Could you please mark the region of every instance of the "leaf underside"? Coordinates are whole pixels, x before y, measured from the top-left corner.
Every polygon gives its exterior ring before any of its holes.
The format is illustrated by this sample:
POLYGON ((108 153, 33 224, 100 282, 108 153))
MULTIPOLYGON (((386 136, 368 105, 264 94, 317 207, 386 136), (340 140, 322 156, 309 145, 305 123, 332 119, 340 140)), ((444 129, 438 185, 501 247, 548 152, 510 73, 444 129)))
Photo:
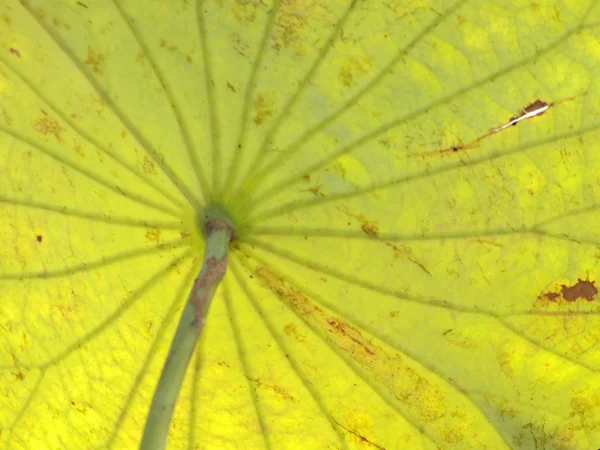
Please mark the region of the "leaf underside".
POLYGON ((4 448, 137 448, 147 411, 178 317, 203 258, 202 216, 213 207, 225 212, 236 225, 237 239, 231 244, 228 271, 215 298, 175 412, 168 448, 593 449, 600 447, 600 308, 595 282, 599 272, 600 132, 600 1, 309 0, 98 1, 0 1, 0 445, 4 448))

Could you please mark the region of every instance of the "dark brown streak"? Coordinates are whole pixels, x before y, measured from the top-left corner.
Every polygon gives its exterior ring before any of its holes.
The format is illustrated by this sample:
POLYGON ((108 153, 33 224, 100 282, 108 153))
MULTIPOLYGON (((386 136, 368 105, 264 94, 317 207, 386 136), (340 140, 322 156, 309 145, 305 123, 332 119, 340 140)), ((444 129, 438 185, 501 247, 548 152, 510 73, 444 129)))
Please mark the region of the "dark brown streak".
POLYGON ((585 93, 554 102, 548 103, 538 99, 522 109, 520 113, 510 118, 508 122, 496 128, 492 128, 486 133, 474 140, 468 143, 450 147, 411 155, 412 156, 424 157, 438 155, 443 155, 447 153, 455 153, 472 149, 478 146, 481 141, 511 126, 516 126, 520 121, 537 117, 542 115, 551 108, 567 101, 571 101, 580 96, 586 95, 587 91, 585 93))

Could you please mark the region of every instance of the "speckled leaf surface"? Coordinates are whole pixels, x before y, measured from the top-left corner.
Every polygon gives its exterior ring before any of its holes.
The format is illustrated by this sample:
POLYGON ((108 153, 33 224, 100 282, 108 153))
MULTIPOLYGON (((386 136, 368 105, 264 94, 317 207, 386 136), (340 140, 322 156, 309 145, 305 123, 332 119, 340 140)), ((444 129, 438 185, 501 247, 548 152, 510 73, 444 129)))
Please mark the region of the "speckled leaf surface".
POLYGON ((200 266, 204 244, 197 221, 210 206, 225 209, 237 225, 238 239, 231 244, 228 272, 215 298, 175 412, 168 443, 172 449, 595 449, 600 447, 600 323, 596 280, 600 271, 600 2, 544 0, 386 0, 22 1, 0 0, 0 447, 8 449, 136 448, 176 321, 200 266))

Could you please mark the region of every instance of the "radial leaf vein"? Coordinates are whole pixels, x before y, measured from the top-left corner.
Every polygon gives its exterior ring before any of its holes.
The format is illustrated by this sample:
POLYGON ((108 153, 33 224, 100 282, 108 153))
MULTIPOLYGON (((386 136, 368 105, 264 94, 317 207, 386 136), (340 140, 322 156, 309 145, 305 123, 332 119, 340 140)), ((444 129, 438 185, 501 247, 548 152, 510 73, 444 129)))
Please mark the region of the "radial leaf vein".
POLYGON ((123 10, 118 1, 113 0, 114 3, 124 20, 128 25, 131 32, 134 36, 146 59, 150 65, 162 88, 168 100, 174 114, 189 157, 192 163, 199 186, 205 200, 208 195, 208 183, 199 162, 197 153, 192 149, 194 147, 186 121, 181 111, 172 89, 164 74, 154 59, 152 54, 136 28, 132 19, 123 10))
POLYGON ((123 159, 119 156, 120 150, 116 148, 114 152, 109 152, 105 146, 97 139, 88 133, 66 114, 36 87, 31 80, 27 79, 5 58, 0 55, 0 61, 10 69, 13 75, 17 77, 43 102, 57 115, 75 131, 83 139, 91 144, 130 173, 161 195, 178 208, 182 207, 181 201, 164 190, 163 186, 145 176, 135 169, 123 159))
MULTIPOLYGON (((361 379, 363 383, 404 420, 416 429, 420 430, 432 443, 436 442, 423 428, 418 425, 401 410, 391 394, 385 391, 368 377, 368 373, 364 370, 360 369, 358 364, 348 355, 344 354, 342 350, 327 338, 327 334, 321 330, 287 302, 282 301, 285 307, 291 312, 311 330, 314 336, 322 342, 339 358, 343 361, 352 373, 361 379)), ((313 388, 313 384, 303 377, 298 363, 294 360, 293 355, 276 336, 273 326, 268 319, 268 315, 263 312, 255 298, 249 297, 255 308, 277 343, 284 353, 290 355, 287 359, 299 378, 308 389, 324 415, 339 437, 344 448, 349 447, 346 438, 334 417, 325 406, 320 394, 313 388)), ((285 277, 262 259, 261 263, 289 285, 289 277, 285 277)), ((241 283, 244 283, 238 269, 236 276, 241 283)), ((246 267, 242 258, 238 257, 238 261, 242 266, 246 267)), ((300 293, 305 290, 295 287, 300 293)))
MULTIPOLYGON (((247 126, 250 113, 250 106, 259 70, 261 66, 267 44, 272 31, 276 15, 279 9, 280 0, 274 0, 273 5, 268 13, 268 17, 262 37, 258 47, 256 58, 252 65, 251 72, 245 88, 243 105, 240 118, 240 127, 238 131, 237 143, 236 148, 232 150, 233 158, 226 179, 226 186, 230 186, 235 183, 239 164, 246 147, 246 141, 247 126)), ((227 193, 235 192, 234 188, 227 193)))
POLYGON ((307 141, 314 135, 326 127, 359 101, 363 96, 370 92, 382 81, 392 68, 396 64, 409 54, 412 49, 435 29, 441 23, 462 6, 467 0, 458 1, 425 28, 391 59, 389 63, 384 67, 380 71, 377 75, 345 103, 341 105, 336 111, 321 121, 307 132, 287 149, 281 151, 280 155, 270 164, 262 170, 258 171, 262 165, 263 160, 266 152, 262 153, 256 163, 252 168, 251 172, 247 175, 242 183, 242 187, 249 183, 264 178, 300 150, 303 144, 307 141))
POLYGON ((181 216, 181 211, 164 206, 163 202, 157 202, 140 195, 134 191, 118 185, 114 185, 108 181, 105 180, 96 173, 68 160, 52 150, 48 149, 29 138, 7 127, 0 125, 0 131, 1 131, 24 143, 50 158, 56 162, 64 165, 83 175, 91 181, 97 183, 116 194, 131 199, 139 204, 176 217, 181 216))
MULTIPOLYGON (((339 20, 325 43, 320 50, 314 62, 302 79, 298 84, 297 88, 288 99, 281 112, 266 134, 253 161, 249 165, 251 172, 247 174, 247 178, 251 178, 253 169, 261 162, 261 155, 266 153, 267 146, 277 132, 294 105, 309 84, 313 76, 324 60, 327 55, 333 47, 334 42, 338 37, 352 11, 357 3, 357 0, 352 0, 342 16, 339 20)), ((237 175, 237 158, 229 172, 228 181, 237 175)))
MULTIPOLYGON (((232 264, 232 270, 238 283, 246 294, 246 297, 258 315, 279 349, 282 355, 286 355, 285 359, 304 387, 308 391, 319 410, 337 436, 340 444, 342 448, 347 449, 348 445, 345 437, 336 423, 333 414, 326 406, 321 394, 317 390, 312 382, 309 381, 301 369, 301 365, 295 358, 293 353, 282 340, 276 332, 274 326, 256 298, 249 288, 241 274, 237 264, 232 264)), ((236 254, 238 263, 243 265, 243 260, 236 254)), ((296 311, 290 310, 296 315, 296 311)), ((311 326, 311 331, 315 331, 311 326)), ((304 318, 299 318, 304 321, 304 318)), ((317 337, 320 337, 317 332, 317 337)))
POLYGON ((114 216, 107 216, 103 214, 82 211, 64 206, 60 206, 32 200, 26 200, 0 195, 0 203, 11 204, 11 205, 37 209, 58 214, 69 217, 116 225, 123 225, 132 227, 149 228, 155 228, 169 230, 177 230, 181 229, 181 221, 173 222, 158 222, 139 220, 129 218, 114 216))
POLYGON ((203 4, 204 0, 196 0, 196 18, 201 48, 204 67, 205 90, 208 103, 211 139, 212 155, 212 185, 210 187, 213 198, 219 198, 220 194, 221 158, 221 144, 219 118, 216 98, 215 97, 215 89, 208 43, 208 36, 204 21, 203 4))
POLYGON ((0 280, 49 279, 74 276, 74 275, 99 269, 106 267, 115 263, 125 262, 131 259, 160 253, 169 250, 173 250, 183 246, 187 243, 180 239, 160 244, 160 247, 145 247, 123 252, 109 256, 105 256, 100 259, 71 266, 55 270, 48 270, 33 272, 21 272, 0 274, 0 280))
POLYGON ((60 37, 54 33, 50 27, 44 23, 43 19, 26 4, 21 4, 30 15, 54 42, 71 61, 77 69, 95 91, 102 99, 129 132, 138 142, 151 160, 160 167, 172 183, 195 209, 199 209, 200 202, 196 196, 178 177, 171 168, 160 156, 150 143, 145 139, 141 133, 116 105, 108 94, 100 85, 93 76, 60 37))
POLYGON ((56 356, 38 366, 40 369, 44 370, 50 366, 57 364, 72 353, 92 340, 101 334, 138 301, 141 297, 161 280, 161 276, 165 276, 176 269, 179 263, 192 256, 194 252, 193 248, 188 250, 180 256, 182 257, 169 261, 167 265, 157 271, 141 286, 134 292, 117 308, 111 313, 98 325, 56 356))
POLYGON ((148 370, 157 353, 158 346, 165 342, 167 330, 184 302, 186 293, 200 269, 201 263, 199 259, 191 268, 181 283, 165 316, 164 320, 162 320, 154 338, 147 352, 143 363, 138 372, 116 421, 112 432, 106 444, 108 448, 113 446, 125 419, 129 409, 144 379, 148 374, 148 370))
POLYGON ((582 136, 600 129, 600 123, 570 132, 555 135, 527 144, 515 146, 500 153, 496 152, 480 158, 467 161, 463 160, 456 161, 452 163, 432 170, 426 169, 417 173, 406 175, 379 183, 374 183, 370 185, 353 191, 305 200, 292 202, 272 208, 255 215, 250 214, 241 226, 245 228, 253 227, 256 223, 302 209, 324 204, 335 201, 354 198, 405 183, 463 168, 467 166, 475 166, 512 155, 519 152, 533 149, 548 144, 575 137, 582 136))
MULTIPOLYGON (((450 94, 442 97, 422 107, 388 123, 383 125, 359 138, 305 169, 300 173, 293 173, 287 178, 277 183, 263 193, 257 188, 253 197, 242 206, 245 210, 251 212, 256 205, 262 204, 274 195, 287 189, 301 181, 305 175, 309 175, 323 168, 341 156, 347 155, 376 138, 396 127, 405 124, 426 114, 434 108, 444 105, 463 95, 496 81, 500 77, 508 75, 513 71, 535 61, 556 48, 576 31, 573 30, 560 37, 550 45, 539 51, 534 55, 523 59, 450 94)), ((307 143, 314 134, 319 131, 315 129, 308 132, 282 152, 278 159, 258 174, 258 178, 265 179, 273 169, 279 167, 284 161, 302 149, 303 145, 307 143)))
MULTIPOLYGON (((227 276, 224 281, 223 300, 224 300, 228 318, 230 319, 231 326, 237 353, 246 381, 248 388, 248 394, 258 421, 262 438, 266 449, 269 450, 273 448, 271 442, 268 425, 266 421, 265 415, 258 400, 256 390, 256 385, 250 381, 252 372, 248 356, 244 344, 244 340, 240 332, 240 323, 235 309, 232 303, 229 285, 231 278, 227 276)), ((245 286, 240 286, 243 290, 245 286)), ((246 296, 249 295, 245 291, 246 296)))

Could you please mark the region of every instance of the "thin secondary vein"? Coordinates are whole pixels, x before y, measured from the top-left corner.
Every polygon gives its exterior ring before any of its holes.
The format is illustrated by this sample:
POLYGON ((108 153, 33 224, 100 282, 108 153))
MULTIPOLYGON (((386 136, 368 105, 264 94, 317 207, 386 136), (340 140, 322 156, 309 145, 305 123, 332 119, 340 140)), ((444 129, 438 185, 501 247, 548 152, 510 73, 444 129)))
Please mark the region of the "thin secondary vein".
POLYGON ((251 215, 249 214, 247 218, 240 226, 248 228, 261 221, 292 212, 301 209, 324 204, 334 201, 357 197, 380 190, 395 186, 427 177, 463 168, 467 166, 475 166, 508 156, 520 151, 529 150, 553 142, 583 135, 600 129, 600 123, 574 131, 557 135, 542 139, 526 145, 520 145, 505 151, 492 153, 487 156, 481 158, 468 161, 461 160, 455 161, 451 164, 431 170, 427 169, 417 173, 403 176, 379 183, 375 183, 369 186, 363 188, 359 188, 351 192, 331 195, 303 201, 290 202, 267 210, 259 214, 251 215))
MULTIPOLYGON (((315 404, 319 409, 324 418, 327 420, 331 428, 336 434, 340 443, 344 449, 348 448, 347 442, 344 436, 336 425, 335 420, 331 411, 326 406, 321 395, 301 370, 300 365, 293 356, 293 353, 280 338, 276 332, 275 328, 253 294, 241 274, 237 265, 232 264, 231 268, 238 283, 244 291, 249 302, 261 320, 278 347, 282 355, 286 355, 285 359, 304 387, 310 394, 315 404)), ((238 260, 238 264, 244 265, 239 255, 236 255, 238 260)), ((297 316, 297 311, 291 310, 297 316)), ((305 321, 303 317, 301 320, 305 321)))
POLYGON ((170 201, 175 206, 182 208, 181 201, 165 191, 163 187, 158 183, 146 177, 136 170, 118 155, 120 151, 117 147, 114 152, 109 152, 105 146, 97 139, 88 133, 65 113, 53 102, 40 91, 32 82, 19 72, 13 64, 0 55, 0 61, 10 69, 13 75, 17 77, 40 99, 57 115, 75 131, 83 139, 91 144, 131 174, 140 179, 145 184, 170 201))
POLYGON ((173 250, 183 246, 187 243, 182 240, 174 240, 159 245, 161 246, 146 248, 148 247, 140 248, 120 253, 92 261, 79 264, 57 270, 47 270, 35 272, 21 272, 0 274, 0 279, 5 281, 12 280, 39 279, 49 279, 74 276, 74 275, 87 272, 111 265, 118 262, 124 262, 131 259, 143 256, 147 256, 163 252, 167 250, 173 250))
POLYGON ((160 222, 140 220, 116 216, 109 216, 99 213, 93 213, 77 210, 66 206, 54 205, 42 202, 31 200, 24 200, 8 196, 0 195, 0 203, 12 204, 12 205, 38 209, 59 214, 70 217, 111 224, 116 225, 123 225, 132 227, 149 228, 155 228, 165 230, 178 230, 182 228, 181 221, 167 222, 160 222))
MULTIPOLYGON (((275 17, 279 9, 280 0, 274 0, 273 4, 271 7, 255 60, 252 65, 251 73, 245 88, 244 99, 240 119, 240 127, 238 131, 237 144, 232 152, 233 160, 228 172, 226 186, 232 186, 228 183, 233 183, 234 178, 237 173, 239 163, 246 148, 246 141, 247 125, 250 112, 250 105, 256 84, 259 69, 261 66, 268 40, 274 25, 275 17)), ((235 192, 235 189, 230 189, 230 192, 235 192)))
POLYGON ((37 143, 31 139, 3 125, 0 125, 0 131, 5 133, 18 140, 24 143, 58 163, 70 168, 79 173, 88 179, 119 195, 132 200, 139 204, 156 210, 175 217, 181 217, 181 210, 175 209, 165 206, 161 202, 157 202, 127 188, 116 185, 102 178, 93 171, 83 167, 67 159, 37 143))
MULTIPOLYGON (((454 12, 460 8, 467 0, 459 0, 429 25, 425 28, 402 49, 398 51, 397 55, 393 58, 388 63, 376 76, 353 96, 333 113, 321 121, 286 149, 282 151, 278 157, 264 169, 258 172, 254 171, 244 179, 242 186, 250 182, 252 176, 254 180, 263 179, 275 169, 280 166, 293 155, 302 149, 302 145, 318 132, 322 130, 360 100, 365 95, 376 87, 385 77, 392 67, 408 55, 411 50, 454 12)), ((264 158, 263 154, 257 164, 256 167, 260 167, 264 158)))
MULTIPOLYGON (((284 106, 282 111, 267 132, 254 159, 249 166, 250 170, 246 176, 241 179, 249 179, 260 163, 263 154, 267 153, 267 145, 277 133, 284 120, 288 115, 294 105, 309 84, 314 74, 321 65, 332 48, 334 42, 337 38, 351 13, 357 3, 357 0, 352 0, 343 15, 339 20, 325 43, 320 50, 315 60, 312 65, 299 83, 295 91, 284 106)), ((235 158, 234 163, 228 177, 228 181, 236 178, 238 166, 237 162, 239 158, 235 158)))
POLYGON ((136 28, 132 19, 124 11, 118 1, 113 0, 114 4, 127 24, 131 32, 134 36, 146 59, 152 68, 168 100, 175 117, 189 157, 192 163, 198 183, 204 198, 206 201, 208 194, 208 184, 200 165, 197 154, 193 150, 193 145, 189 130, 185 118, 182 113, 170 85, 167 81, 165 75, 159 67, 145 42, 136 28))
MULTIPOLYGON (((237 316, 236 311, 232 303, 229 286, 230 277, 224 278, 223 297, 227 315, 230 321, 233 336, 237 354, 245 377, 248 388, 248 393, 259 424, 260 430, 266 449, 269 450, 272 448, 271 441, 269 437, 269 428, 265 417, 255 391, 255 386, 249 378, 252 372, 250 364, 243 344, 244 340, 240 332, 239 320, 237 316)), ((235 277, 235 272, 232 268, 232 270, 235 277)), ((248 292, 244 292, 247 296, 248 292)), ((240 287, 244 290, 243 286, 240 287)))
MULTIPOLYGON (((312 323, 289 303, 284 301, 285 307, 312 331, 314 336, 322 342, 338 357, 343 361, 353 374, 362 380, 364 384, 382 400, 387 405, 415 429, 424 432, 423 428, 418 426, 413 420, 409 419, 405 413, 401 411, 397 404, 387 394, 368 379, 366 371, 362 371, 358 368, 359 364, 353 361, 351 357, 347 356, 343 356, 342 350, 330 340, 324 336, 325 332, 312 323)), ((329 414, 331 426, 342 440, 344 447, 348 446, 345 436, 340 432, 339 428, 343 428, 337 422, 331 413, 326 409, 322 409, 323 414, 329 414)), ((268 315, 260 308, 259 303, 254 298, 255 308, 273 336, 276 337, 273 325, 267 321, 268 315)), ((263 260, 259 261, 271 272, 276 274, 280 278, 285 280, 286 284, 293 285, 289 281, 289 277, 284 277, 263 260)), ((294 364, 298 366, 293 357, 293 352, 282 348, 285 354, 289 356, 288 360, 291 365, 294 364)), ((238 256, 239 263, 244 267, 247 267, 242 258, 238 256)), ((313 384, 308 382, 304 382, 303 378, 299 376, 305 385, 312 388, 313 384)), ((320 400, 320 396, 315 388, 316 399, 320 400)), ((425 432, 429 440, 433 443, 434 439, 425 432)), ((296 290, 303 293, 303 290, 295 286, 296 290)), ((280 340, 276 339, 276 341, 281 348, 280 340)), ((337 314, 341 317, 346 321, 345 316, 337 314)), ((239 280, 244 279, 238 274, 239 280)), ((299 374, 298 369, 294 368, 299 374)))
POLYGON ((155 336, 140 368, 124 402, 109 438, 106 442, 106 447, 110 449, 116 439, 142 382, 148 374, 148 370, 157 352, 158 347, 166 341, 166 333, 172 324, 177 312, 185 302, 187 291, 200 269, 202 261, 198 260, 190 269, 178 288, 169 308, 159 326, 155 336))
POLYGON ((204 70, 205 91, 207 96, 211 138, 212 156, 212 184, 210 194, 214 199, 220 197, 221 157, 221 146, 219 116, 218 111, 214 85, 210 54, 208 46, 208 35, 206 31, 202 4, 204 0, 196 0, 196 19, 203 58, 204 70))
POLYGON ((194 249, 189 249, 178 258, 174 258, 161 268, 154 273, 144 284, 135 291, 116 309, 111 313, 96 327, 74 343, 52 358, 38 366, 42 370, 52 365, 57 364, 79 348, 92 340, 99 335, 110 326, 123 314, 128 310, 148 291, 160 282, 162 278, 176 269, 179 265, 173 263, 177 261, 180 263, 186 259, 192 257, 194 253, 194 249))
POLYGON ((100 85, 85 67, 79 59, 73 55, 70 49, 62 39, 54 33, 38 14, 32 10, 31 6, 21 3, 21 5, 71 61, 81 74, 130 133, 138 142, 147 154, 163 171, 173 184, 187 200, 193 208, 199 209, 200 202, 196 196, 178 177, 170 167, 160 156, 150 143, 145 139, 141 133, 116 105, 107 93, 100 85))
MULTIPOLYGON (((505 75, 536 60, 543 55, 553 50, 577 30, 573 30, 566 33, 544 49, 531 56, 502 69, 450 94, 443 97, 401 117, 379 127, 369 133, 358 138, 354 141, 305 169, 301 174, 292 174, 287 178, 276 184, 263 193, 259 190, 255 191, 253 196, 241 207, 250 213, 258 203, 263 204, 266 200, 301 181, 305 175, 309 175, 323 168, 341 156, 347 155, 370 141, 375 139, 387 131, 416 119, 430 111, 431 109, 445 105, 458 97, 495 81, 500 77, 505 75)), ((315 133, 309 132, 295 142, 287 149, 282 152, 281 159, 290 152, 299 151, 315 133)), ((260 178, 264 180, 270 171, 276 167, 275 160, 269 168, 260 173, 260 178)))

